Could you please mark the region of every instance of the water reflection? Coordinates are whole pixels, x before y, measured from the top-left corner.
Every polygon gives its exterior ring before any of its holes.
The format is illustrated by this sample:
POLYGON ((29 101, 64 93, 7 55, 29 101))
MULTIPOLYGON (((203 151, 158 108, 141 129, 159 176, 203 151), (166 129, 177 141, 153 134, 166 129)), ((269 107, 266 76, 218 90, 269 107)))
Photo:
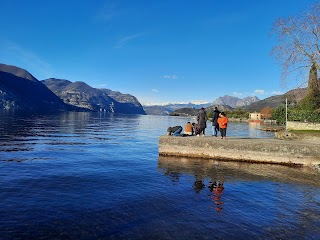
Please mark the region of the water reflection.
POLYGON ((216 160, 198 159, 175 157, 159 156, 158 161, 158 168, 165 172, 174 172, 177 174, 186 174, 194 176, 194 179, 202 181, 205 179, 215 180, 226 183, 226 182, 241 181, 257 181, 268 180, 273 182, 286 183, 293 183, 305 185, 320 186, 320 173, 307 167, 291 167, 273 164, 256 164, 237 162, 220 161, 216 160))
MULTIPOLYGON (((230 220, 239 231, 234 231, 234 237, 241 235, 244 237, 243 233, 253 236, 264 236, 264 239, 274 239, 275 236, 279 236, 279 239, 296 239, 297 236, 304 236, 300 239, 317 239, 309 236, 319 236, 319 227, 315 227, 320 223, 320 214, 319 210, 320 198, 320 172, 304 167, 293 167, 265 164, 257 164, 211 160, 159 156, 158 161, 158 170, 163 173, 173 172, 180 177, 181 184, 177 187, 185 186, 186 190, 195 194, 194 198, 201 199, 202 203, 203 213, 207 208, 212 214, 206 218, 214 220, 215 225, 222 221, 226 227, 230 220), (188 178, 193 180, 186 181, 188 178), (242 228, 246 228, 245 232, 242 228)), ((196 204, 202 204, 198 200, 196 204)))
MULTIPOLYGON (((16 113, 12 116, 0 115, 0 159, 0 176, 1 194, 0 215, 5 220, 0 223, 1 239, 189 239, 272 239, 276 236, 283 239, 296 239, 303 234, 300 239, 310 239, 310 235, 320 237, 320 196, 319 175, 306 169, 296 169, 280 166, 249 164, 194 159, 158 157, 158 137, 166 132, 167 127, 178 124, 184 126, 188 118, 181 118, 162 116, 115 115, 102 113, 63 113, 56 115, 36 116, 23 116, 16 113), (214 187, 215 180, 223 183, 223 190, 219 192, 214 187)), ((227 134, 244 137, 248 136, 248 123, 231 123, 227 134)))
POLYGON ((215 181, 213 182, 209 182, 208 188, 209 188, 212 194, 210 197, 212 201, 214 204, 215 205, 209 207, 216 209, 215 210, 219 212, 222 211, 224 202, 222 200, 222 195, 224 188, 223 183, 219 181, 215 181))
POLYGON ((196 175, 195 177, 196 179, 193 185, 193 188, 196 193, 200 193, 200 192, 205 186, 204 182, 203 180, 199 180, 196 175))

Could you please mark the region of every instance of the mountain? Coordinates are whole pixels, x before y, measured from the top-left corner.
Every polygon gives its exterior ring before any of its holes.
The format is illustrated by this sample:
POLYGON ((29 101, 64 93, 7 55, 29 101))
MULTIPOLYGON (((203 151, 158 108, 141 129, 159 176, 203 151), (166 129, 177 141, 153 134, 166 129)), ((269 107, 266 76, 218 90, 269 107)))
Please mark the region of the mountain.
POLYGON ((119 111, 123 111, 127 113, 144 114, 146 114, 142 106, 138 100, 137 99, 137 98, 132 95, 128 94, 123 94, 117 91, 113 91, 109 89, 100 89, 102 92, 106 94, 110 97, 118 102, 117 107, 119 111))
POLYGON ((144 105, 143 107, 145 111, 148 115, 168 115, 173 112, 180 109, 186 108, 190 108, 199 109, 202 107, 206 108, 207 107, 211 105, 210 103, 200 102, 189 102, 187 103, 168 103, 160 105, 144 105))
POLYGON ((255 102, 260 101, 260 99, 258 97, 254 96, 252 97, 247 97, 239 100, 236 104, 236 108, 238 108, 239 106, 239 108, 250 105, 251 104, 255 102))
POLYGON ((58 97, 44 85, 38 80, 25 70, 11 65, 0 64, 0 108, 5 109, 19 109, 33 111, 46 111, 67 110, 68 106, 58 97))
POLYGON ((252 112, 253 111, 258 111, 258 112, 265 107, 277 108, 278 107, 282 105, 285 105, 285 101, 287 97, 289 103, 292 104, 296 104, 300 101, 306 96, 307 92, 307 88, 300 88, 298 89, 293 89, 282 95, 278 95, 269 97, 265 99, 252 103, 251 104, 244 107, 242 108, 244 109, 252 112))
POLYGON ((66 103, 71 105, 92 111, 104 111, 112 113, 139 114, 145 114, 145 113, 141 105, 135 97, 131 95, 127 94, 123 94, 119 92, 115 92, 108 89, 97 89, 90 86, 83 82, 72 82, 67 80, 61 79, 49 78, 51 79, 42 80, 43 84, 46 86, 66 103), (117 101, 113 97, 119 99, 117 101), (114 97, 108 95, 110 94, 114 97))
POLYGON ((147 115, 169 115, 172 111, 168 109, 164 106, 143 106, 143 108, 147 115))
POLYGON ((227 95, 225 95, 225 96, 217 98, 217 99, 213 101, 212 105, 227 105, 233 108, 242 107, 249 105, 254 102, 260 101, 259 100, 259 98, 255 97, 257 96, 251 97, 247 97, 243 99, 240 99, 240 98, 227 95))
POLYGON ((185 108, 195 108, 200 109, 202 107, 206 108, 207 107, 211 105, 210 103, 195 104, 195 103, 190 102, 188 103, 170 103, 164 106, 170 111, 174 111, 178 109, 185 108))
MULTIPOLYGON (((271 96, 271 97, 261 100, 256 100, 259 98, 253 97, 249 97, 241 99, 234 97, 229 96, 219 97, 214 103, 214 104, 206 108, 207 113, 213 111, 216 105, 220 111, 232 111, 236 109, 228 105, 216 104, 223 101, 232 105, 233 103, 237 102, 238 107, 240 107, 242 103, 242 99, 244 101, 245 106, 241 107, 241 109, 246 110, 252 112, 256 111, 259 112, 265 107, 276 108, 282 105, 286 105, 285 104, 286 97, 289 104, 294 105, 300 101, 306 96, 307 92, 307 88, 301 88, 297 89, 293 89, 282 95, 271 96), (253 101, 250 105, 250 101, 253 101)), ((182 108, 174 111, 170 113, 170 115, 177 116, 187 116, 192 115, 197 116, 198 109, 189 110, 191 108, 182 108)))
POLYGON ((197 116, 197 115, 199 111, 199 109, 189 108, 180 108, 182 109, 178 109, 170 113, 171 116, 197 116))
MULTIPOLYGON (((194 109, 196 108, 180 108, 182 109, 178 109, 170 113, 171 116, 197 116, 198 113, 200 108, 194 109)), ((228 111, 232 111, 235 109, 227 105, 213 105, 206 108, 206 112, 209 113, 213 111, 214 109, 214 107, 218 107, 219 111, 223 112, 228 111)))

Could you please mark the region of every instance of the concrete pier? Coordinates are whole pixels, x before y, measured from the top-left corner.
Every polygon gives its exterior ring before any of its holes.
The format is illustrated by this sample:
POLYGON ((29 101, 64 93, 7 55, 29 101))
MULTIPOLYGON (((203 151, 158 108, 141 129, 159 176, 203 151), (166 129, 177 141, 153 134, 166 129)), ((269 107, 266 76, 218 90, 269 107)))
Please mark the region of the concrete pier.
POLYGON ((315 167, 320 167, 320 142, 316 141, 312 142, 308 141, 298 141, 274 139, 239 138, 235 137, 230 137, 226 140, 224 140, 210 136, 202 137, 191 136, 185 137, 178 137, 165 135, 159 137, 159 156, 178 156, 198 158, 217 159, 231 161, 270 163, 290 165, 301 165, 315 167))

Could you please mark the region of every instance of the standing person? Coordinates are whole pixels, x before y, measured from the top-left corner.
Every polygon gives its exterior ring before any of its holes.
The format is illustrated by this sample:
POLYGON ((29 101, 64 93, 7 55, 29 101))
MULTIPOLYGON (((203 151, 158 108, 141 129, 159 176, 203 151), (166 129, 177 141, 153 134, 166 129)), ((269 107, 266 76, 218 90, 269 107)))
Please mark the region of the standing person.
POLYGON ((189 135, 193 135, 193 127, 190 122, 187 122, 186 126, 185 124, 184 134, 189 135))
POLYGON ((206 122, 208 119, 207 114, 205 108, 202 107, 199 111, 197 117, 197 119, 199 127, 199 132, 197 136, 199 136, 202 132, 203 136, 202 134, 203 138, 205 135, 205 128, 207 127, 206 122))
POLYGON ((213 112, 212 113, 212 126, 213 136, 217 137, 217 134, 219 130, 219 127, 218 120, 220 112, 217 107, 215 107, 213 112))
POLYGON ((220 116, 217 121, 218 121, 219 126, 221 135, 221 139, 226 139, 226 133, 228 121, 228 118, 227 118, 225 113, 221 111, 220 116))

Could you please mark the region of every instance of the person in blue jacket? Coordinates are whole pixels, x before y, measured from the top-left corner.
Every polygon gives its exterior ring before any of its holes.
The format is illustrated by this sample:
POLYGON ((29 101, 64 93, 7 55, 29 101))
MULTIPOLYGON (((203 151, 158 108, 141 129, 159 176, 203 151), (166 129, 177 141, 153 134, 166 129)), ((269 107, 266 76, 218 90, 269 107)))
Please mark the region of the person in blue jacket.
POLYGON ((168 135, 180 136, 183 129, 181 126, 175 126, 173 127, 168 127, 167 131, 168 135))

